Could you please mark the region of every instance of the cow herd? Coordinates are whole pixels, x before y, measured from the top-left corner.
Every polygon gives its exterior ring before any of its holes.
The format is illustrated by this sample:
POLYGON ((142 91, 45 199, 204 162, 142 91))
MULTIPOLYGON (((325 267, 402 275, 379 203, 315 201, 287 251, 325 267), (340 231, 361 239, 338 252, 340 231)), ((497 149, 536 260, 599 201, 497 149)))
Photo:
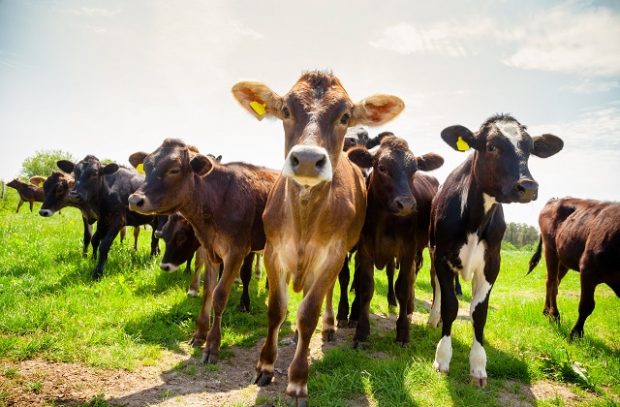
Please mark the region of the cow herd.
MULTIPOLYGON (((458 276, 472 283, 471 317, 474 333, 470 356, 470 374, 475 385, 487 386, 484 334, 490 292, 500 270, 500 247, 505 228, 502 203, 527 203, 537 198, 538 186, 527 166, 530 155, 546 159, 563 149, 563 140, 550 134, 532 137, 521 123, 510 115, 495 115, 484 122, 476 132, 458 124, 442 130, 441 138, 456 151, 474 150, 461 165, 452 171, 442 186, 429 172, 443 166, 443 157, 431 152, 416 156, 406 141, 387 132, 371 139, 366 132, 349 131, 357 126, 377 126, 389 122, 403 110, 404 102, 396 96, 378 94, 354 103, 333 73, 314 71, 304 73, 287 94, 281 96, 260 82, 239 82, 231 90, 240 105, 259 120, 269 116, 283 121, 285 161, 281 172, 240 162, 225 164, 178 139, 166 139, 155 151, 130 154, 129 161, 135 169, 101 162, 90 154, 78 163, 58 161, 60 170, 47 178, 37 196, 44 202, 39 214, 49 216, 67 205, 81 209, 84 225, 84 254, 91 244, 97 261, 92 277, 101 278, 111 244, 124 226, 152 225, 151 255, 158 254, 158 238, 163 237, 167 247, 160 267, 171 272, 196 255, 195 273, 188 294, 198 295, 201 267, 205 268, 201 309, 191 344, 204 347, 203 362, 216 363, 220 349, 222 317, 235 279, 241 275, 244 287, 240 308, 250 310, 248 287, 255 253, 263 253, 268 285, 268 333, 256 366, 255 384, 265 386, 272 382, 278 350, 278 332, 286 316, 288 284, 304 295, 296 315, 296 351, 288 370, 287 394, 297 406, 307 404, 308 356, 310 340, 322 313, 323 340, 334 340, 336 327, 355 326, 354 347, 370 338, 369 307, 374 291, 374 269, 388 269, 390 305, 399 306, 395 342, 405 346, 409 341, 410 318, 414 308, 416 275, 421 266, 423 248, 429 247, 434 297, 428 325, 443 325, 433 364, 439 372, 448 372, 452 355, 451 330, 458 308, 458 276), (356 258, 353 282, 355 298, 350 308, 347 295, 350 277, 348 263, 352 255, 356 258), (332 295, 336 280, 340 280, 341 296, 336 319, 333 312, 332 295), (98 222, 95 234, 90 233, 93 222, 98 222)), ((559 320, 556 298, 558 284, 568 269, 580 270, 582 291, 578 321, 570 336, 583 336, 583 323, 594 307, 594 287, 604 281, 620 296, 620 204, 572 199, 550 200, 540 215, 541 237, 548 269, 545 313, 559 320)), ((531 262, 530 272, 541 257, 541 244, 531 262)))

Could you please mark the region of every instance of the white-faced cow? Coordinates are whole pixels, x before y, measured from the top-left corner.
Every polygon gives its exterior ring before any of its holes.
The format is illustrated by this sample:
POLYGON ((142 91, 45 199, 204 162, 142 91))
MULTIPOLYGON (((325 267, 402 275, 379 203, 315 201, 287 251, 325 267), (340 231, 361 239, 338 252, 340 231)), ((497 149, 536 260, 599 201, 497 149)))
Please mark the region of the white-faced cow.
POLYGON ((529 172, 528 161, 530 154, 543 158, 550 157, 562 149, 563 143, 560 138, 549 134, 533 137, 528 134, 525 127, 510 115, 496 115, 485 121, 476 133, 460 125, 448 127, 441 132, 442 139, 455 150, 462 151, 473 148, 474 152, 449 175, 433 201, 429 236, 432 262, 432 271, 436 270, 434 298, 428 325, 436 326, 442 318, 442 337, 437 346, 434 364, 435 369, 442 372, 448 372, 452 355, 451 332, 452 325, 457 315, 458 303, 454 288, 454 274, 458 273, 466 281, 472 280, 472 297, 470 311, 474 332, 474 337, 470 357, 470 374, 475 385, 483 386, 487 384, 486 355, 483 345, 483 333, 486 320, 490 292, 500 270, 500 247, 505 228, 504 216, 501 203, 529 202, 537 198, 538 185, 529 172))
POLYGON ((265 243, 265 235, 261 216, 269 193, 277 176, 276 171, 243 163, 233 163, 221 164, 197 152, 196 148, 176 139, 167 139, 152 153, 137 152, 131 155, 129 161, 135 166, 143 164, 146 178, 143 184, 129 198, 130 208, 141 213, 158 214, 172 214, 178 211, 191 224, 200 243, 207 251, 209 263, 204 282, 202 307, 197 322, 197 328, 191 342, 196 347, 207 341, 203 353, 203 362, 216 362, 219 353, 221 338, 221 320, 234 280, 238 276, 245 257, 251 252, 263 250, 265 243), (217 270, 213 266, 223 262, 224 268, 221 279, 217 282, 217 270), (213 324, 210 328, 210 317, 212 304, 214 313, 213 324))
POLYGON ((283 121, 285 137, 284 148, 285 160, 282 172, 270 194, 263 216, 267 241, 265 248, 264 260, 269 282, 269 298, 268 302, 269 330, 256 369, 256 382, 260 387, 269 384, 273 378, 279 329, 285 318, 287 306, 287 282, 292 281, 294 291, 303 291, 304 297, 298 309, 297 318, 298 343, 295 355, 288 370, 288 384, 286 392, 299 405, 307 404, 308 348, 312 334, 317 325, 323 301, 328 298, 323 319, 323 334, 326 339, 333 338, 335 330, 331 298, 334 284, 348 251, 357 243, 364 219, 366 203, 365 181, 359 168, 350 162, 343 151, 344 137, 348 127, 358 124, 379 125, 389 121, 401 112, 405 104, 396 96, 376 95, 365 99, 358 103, 353 103, 337 78, 329 73, 314 71, 303 74, 287 94, 282 97, 264 84, 257 82, 239 82, 232 88, 233 95, 243 107, 257 118, 274 117, 283 121))
POLYGON ((422 250, 428 245, 428 231, 430 220, 431 202, 437 191, 439 183, 434 177, 421 173, 439 168, 443 163, 443 158, 436 154, 430 153, 418 157, 414 156, 405 140, 392 136, 382 138, 379 148, 372 152, 364 148, 356 148, 349 150, 348 157, 362 168, 373 168, 368 183, 368 193, 366 218, 358 246, 356 261, 359 265, 359 276, 356 269, 356 300, 353 307, 360 307, 354 342, 366 341, 370 332, 369 309, 374 290, 374 268, 382 269, 391 264, 396 260, 400 267, 395 291, 400 307, 399 315, 396 326, 396 341, 402 345, 409 343, 409 316, 413 311, 415 296, 413 289, 417 272, 422 261, 422 250))
POLYGON ((559 321, 560 315, 556 300, 560 282, 570 268, 580 272, 581 292, 579 307, 579 316, 570 334, 571 339, 583 336, 585 319, 593 312, 595 304, 594 297, 595 288, 598 284, 605 283, 620 297, 620 203, 571 198, 549 200, 540 212, 539 221, 541 232, 538 248, 531 260, 528 275, 535 268, 541 257, 541 246, 543 246, 547 269, 545 306, 543 313, 559 321))

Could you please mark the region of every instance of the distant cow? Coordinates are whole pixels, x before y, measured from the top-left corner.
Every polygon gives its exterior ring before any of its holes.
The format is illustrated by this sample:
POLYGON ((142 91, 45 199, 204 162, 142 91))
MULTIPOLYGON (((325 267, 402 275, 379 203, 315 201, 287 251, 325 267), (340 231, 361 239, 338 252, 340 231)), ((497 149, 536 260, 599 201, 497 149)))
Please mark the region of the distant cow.
POLYGON ((553 155, 563 148, 562 139, 549 134, 533 137, 528 134, 525 127, 510 115, 496 115, 485 121, 476 134, 459 124, 442 130, 441 138, 456 151, 465 151, 471 147, 475 151, 449 175, 433 201, 429 236, 432 262, 431 271, 436 273, 434 280, 434 300, 428 325, 437 326, 441 315, 442 327, 442 337, 438 344, 433 365, 437 371, 448 372, 452 355, 451 332, 452 324, 457 315, 458 303, 454 287, 454 274, 458 272, 465 281, 472 280, 472 297, 470 310, 474 331, 474 336, 470 357, 470 374, 475 385, 483 387, 487 384, 486 355, 483 345, 483 333, 487 315, 489 295, 500 269, 500 251, 501 241, 506 227, 501 203, 527 203, 537 198, 538 185, 529 172, 528 161, 530 154, 545 158, 553 155))
MULTIPOLYGON (((181 264, 187 262, 187 271, 191 269, 190 264, 192 259, 196 254, 193 277, 188 291, 188 295, 193 296, 197 296, 199 291, 200 277, 201 270, 207 268, 207 256, 206 249, 202 248, 198 239, 195 234, 191 224, 179 214, 175 213, 167 217, 167 221, 161 229, 160 235, 163 239, 165 243, 165 251, 160 266, 162 270, 171 272, 176 271, 181 264)), ((250 253, 246 257, 241 268, 240 275, 243 286, 243 291, 241 296, 239 309, 243 312, 248 312, 251 310, 249 293, 249 287, 252 271, 252 265, 254 258, 254 253, 250 253)))
POLYGON ((549 200, 541 211, 539 218, 541 234, 537 250, 530 262, 528 274, 535 268, 541 257, 541 246, 543 246, 547 269, 545 307, 543 312, 559 322, 560 316, 556 301, 559 284, 569 269, 580 271, 581 291, 578 319, 570 334, 570 338, 582 337, 584 333, 584 323, 595 307, 594 294, 596 286, 601 283, 605 283, 620 297, 620 204, 571 198, 549 200))
MULTIPOLYGON (((97 219, 97 230, 92 239, 93 248, 98 247, 99 254, 97 264, 92 274, 94 280, 101 278, 111 245, 114 239, 123 227, 149 224, 155 229, 157 220, 155 216, 138 214, 129 210, 128 203, 128 196, 137 189, 144 180, 144 176, 133 169, 121 167, 114 163, 103 165, 95 156, 89 155, 76 164, 66 160, 62 160, 57 163, 60 169, 67 173, 72 173, 75 180, 74 186, 69 193, 69 198, 97 219)), ((156 255, 159 251, 157 238, 152 235, 151 246, 151 255, 156 255)))
POLYGON ((323 316, 323 334, 326 340, 334 338, 335 328, 331 300, 334 284, 348 251, 357 243, 364 219, 366 203, 365 181, 359 168, 351 163, 343 151, 345 134, 348 128, 357 124, 380 125, 392 119, 402 111, 404 103, 395 96, 375 95, 354 104, 337 78, 329 73, 314 71, 303 74, 286 96, 280 96, 264 84, 256 82, 240 82, 233 86, 232 93, 241 105, 257 118, 275 117, 283 121, 285 137, 284 149, 286 157, 282 173, 271 192, 263 217, 267 242, 265 247, 264 260, 269 282, 269 330, 256 369, 256 382, 260 387, 269 384, 273 378, 279 328, 285 319, 287 299, 287 284, 291 280, 295 291, 303 291, 304 297, 297 311, 297 325, 298 339, 296 353, 289 367, 286 393, 302 406, 307 402, 308 350, 311 337, 317 325, 323 301, 328 298, 323 316))
POLYGON ((16 189, 19 195, 20 199, 16 209, 16 213, 18 213, 21 207, 25 202, 29 202, 30 211, 32 212, 34 202, 44 202, 44 194, 43 189, 37 186, 25 183, 16 178, 6 184, 9 187, 16 189))
POLYGON ((171 214, 177 211, 190 222, 199 241, 206 248, 210 264, 224 263, 224 271, 216 287, 215 270, 207 270, 203 292, 203 303, 197 323, 197 329, 191 342, 197 347, 206 341, 203 357, 204 362, 215 362, 219 353, 221 338, 221 320, 234 280, 238 276, 244 259, 250 252, 263 250, 265 242, 262 214, 269 194, 278 172, 244 163, 233 163, 221 164, 201 154, 194 148, 177 139, 167 139, 152 154, 140 152, 132 154, 128 160, 135 166, 143 163, 146 176, 144 183, 129 198, 130 208, 141 213, 158 214, 171 214), (209 328, 211 303, 214 309, 214 324, 209 328))
POLYGON ((436 154, 430 153, 417 157, 412 153, 406 141, 400 138, 390 136, 384 138, 374 154, 363 148, 356 148, 349 150, 348 157, 362 168, 372 168, 368 186, 367 212, 358 247, 359 276, 356 276, 356 300, 353 305, 360 307, 354 342, 367 340, 370 332, 369 309, 374 290, 374 268, 382 269, 396 260, 400 267, 395 291, 400 307, 399 315, 396 325, 396 341, 402 345, 409 343, 409 322, 408 315, 412 313, 415 296, 413 289, 417 272, 422 261, 422 250, 428 245, 428 234, 431 204, 440 183, 433 177, 420 172, 438 169, 443 163, 443 158, 436 154))

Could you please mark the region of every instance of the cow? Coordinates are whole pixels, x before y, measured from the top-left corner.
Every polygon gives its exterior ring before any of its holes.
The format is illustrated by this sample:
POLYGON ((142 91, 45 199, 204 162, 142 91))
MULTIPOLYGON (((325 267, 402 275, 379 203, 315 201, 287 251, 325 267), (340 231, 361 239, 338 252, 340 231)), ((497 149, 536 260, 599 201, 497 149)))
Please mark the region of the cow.
MULTIPOLYGON (((92 273, 93 280, 97 280, 102 277, 109 250, 115 237, 127 225, 134 227, 149 224, 155 230, 157 219, 153 216, 147 216, 130 211, 128 205, 128 196, 142 184, 144 176, 133 169, 122 167, 115 163, 103 165, 96 156, 88 155, 76 164, 67 160, 61 160, 57 162, 58 167, 66 173, 71 173, 75 181, 73 187, 69 192, 69 199, 85 211, 97 219, 97 232, 92 236, 93 254, 95 258, 98 247, 98 256, 97 263, 92 273)), ((158 239, 152 235, 151 246, 151 257, 159 254, 158 239)))
POLYGON ((152 153, 137 152, 131 155, 128 161, 135 166, 143 164, 146 177, 143 183, 129 198, 130 209, 145 214, 171 214, 178 211, 191 224, 200 243, 207 250, 209 265, 224 263, 222 278, 217 282, 215 267, 209 267, 205 277, 202 306, 197 322, 197 328, 190 342, 193 346, 200 346, 207 340, 201 361, 215 363, 219 354, 221 338, 221 320, 234 280, 238 276, 245 257, 251 252, 263 250, 265 243, 265 236, 261 216, 269 193, 277 176, 276 171, 243 163, 233 163, 221 164, 200 153, 194 148, 177 139, 167 139, 152 153), (212 303, 214 312, 213 324, 209 330, 210 315, 212 303))
MULTIPOLYGON (((191 296, 197 296, 199 289, 201 268, 207 270, 207 254, 206 249, 202 247, 190 223, 178 213, 169 216, 161 215, 160 218, 166 216, 167 220, 159 233, 159 237, 163 238, 165 245, 164 255, 160 264, 160 268, 165 271, 172 272, 176 271, 181 264, 187 261, 187 272, 191 267, 191 261, 195 254, 196 258, 192 280, 189 288, 187 294, 191 296)), ((249 292, 249 287, 252 271, 252 265, 254 258, 254 253, 252 252, 246 256, 242 265, 240 275, 243 286, 243 290, 240 302, 239 309, 242 313, 251 311, 249 292)))
POLYGON ((434 299, 428 325, 437 326, 441 317, 442 337, 437 346, 433 366, 437 371, 447 373, 452 355, 451 332, 452 324, 457 315, 458 303, 454 287, 454 274, 458 273, 464 281, 472 280, 472 297, 470 311, 474 332, 473 342, 470 354, 470 375, 474 385, 483 387, 487 386, 486 359, 483 338, 490 292, 500 270, 500 248, 503 235, 506 227, 501 203, 527 203, 537 198, 538 184, 533 178, 528 168, 528 161, 530 154, 543 158, 551 157, 563 148, 563 140, 551 134, 531 137, 524 126, 510 115, 498 114, 487 119, 476 133, 460 125, 447 127, 441 133, 441 138, 456 151, 474 150, 463 163, 450 173, 432 203, 429 238, 434 286, 434 299))
POLYGON ((541 234, 537 249, 530 262, 528 274, 536 267, 541 257, 541 247, 543 247, 547 268, 545 305, 543 313, 559 322, 560 316, 556 300, 560 282, 570 268, 580 273, 581 290, 578 319, 571 331, 569 338, 583 337, 585 321, 595 308, 594 294, 596 286, 601 283, 606 283, 620 298, 620 212, 620 203, 606 202, 573 198, 550 199, 540 212, 539 219, 541 234))
POLYGON ((334 339, 335 329, 331 300, 334 284, 348 251, 357 243, 363 224, 366 206, 366 190, 364 178, 359 168, 350 162, 343 151, 345 133, 349 127, 357 125, 380 125, 396 117, 404 107, 402 100, 395 96, 377 95, 365 99, 357 104, 353 103, 339 81, 333 74, 319 71, 311 71, 303 74, 286 95, 280 96, 263 83, 246 81, 235 84, 232 89, 233 95, 242 106, 259 120, 265 117, 274 117, 283 121, 285 140, 284 146, 285 158, 284 167, 270 194, 263 216, 266 238, 264 261, 269 283, 268 309, 269 329, 256 369, 256 384, 264 387, 272 381, 276 356, 279 329, 285 318, 287 307, 287 285, 290 280, 295 291, 303 291, 304 297, 298 308, 296 325, 298 336, 296 352, 288 370, 288 382, 286 393, 299 405, 307 405, 308 347, 312 334, 317 325, 323 301, 328 298, 323 316, 323 337, 328 340, 334 339))
POLYGON ((355 278, 357 282, 355 306, 358 319, 353 344, 366 341, 370 333, 369 309, 374 290, 374 268, 382 269, 389 265, 393 267, 395 258, 400 267, 395 291, 400 307, 396 327, 396 342, 404 346, 409 342, 409 315, 413 312, 415 296, 413 289, 417 273, 422 261, 422 250, 427 246, 431 204, 439 186, 437 179, 422 172, 435 170, 443 165, 443 157, 431 152, 416 158, 404 139, 393 136, 382 138, 379 148, 372 152, 364 148, 356 148, 349 150, 348 157, 361 168, 373 168, 368 183, 367 212, 358 247, 356 261, 359 265, 359 275, 355 278))
POLYGON ((37 186, 25 183, 16 178, 6 184, 9 187, 16 189, 19 195, 20 199, 17 206, 15 213, 18 213, 21 207, 25 202, 29 203, 30 212, 32 212, 34 202, 44 202, 44 194, 43 189, 37 186))

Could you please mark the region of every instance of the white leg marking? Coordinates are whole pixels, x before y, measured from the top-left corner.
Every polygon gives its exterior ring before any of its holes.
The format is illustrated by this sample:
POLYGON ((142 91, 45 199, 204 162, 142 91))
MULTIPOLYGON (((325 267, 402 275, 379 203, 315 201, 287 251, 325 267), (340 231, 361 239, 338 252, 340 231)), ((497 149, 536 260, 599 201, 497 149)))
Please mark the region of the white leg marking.
POLYGON ((301 396, 306 397, 307 393, 307 385, 302 385, 295 383, 289 382, 287 386, 286 392, 288 395, 297 397, 301 396))
POLYGON ((445 373, 449 372, 449 367, 452 355, 452 351, 451 336, 443 336, 439 342, 437 346, 435 358, 433 366, 437 371, 445 373))
POLYGON ((441 302, 441 292, 437 276, 434 277, 435 283, 435 292, 434 299, 429 316, 428 326, 433 327, 438 327, 441 316, 441 312, 440 314, 441 308, 440 306, 441 302))
POLYGON ((197 290, 196 290, 192 288, 190 288, 189 290, 188 288, 187 295, 193 297, 197 297, 198 295, 198 294, 197 290))
POLYGON ((486 360, 487 362, 486 353, 484 348, 474 337, 472 346, 469 358, 470 360, 470 375, 475 379, 487 379, 486 366, 486 360))

